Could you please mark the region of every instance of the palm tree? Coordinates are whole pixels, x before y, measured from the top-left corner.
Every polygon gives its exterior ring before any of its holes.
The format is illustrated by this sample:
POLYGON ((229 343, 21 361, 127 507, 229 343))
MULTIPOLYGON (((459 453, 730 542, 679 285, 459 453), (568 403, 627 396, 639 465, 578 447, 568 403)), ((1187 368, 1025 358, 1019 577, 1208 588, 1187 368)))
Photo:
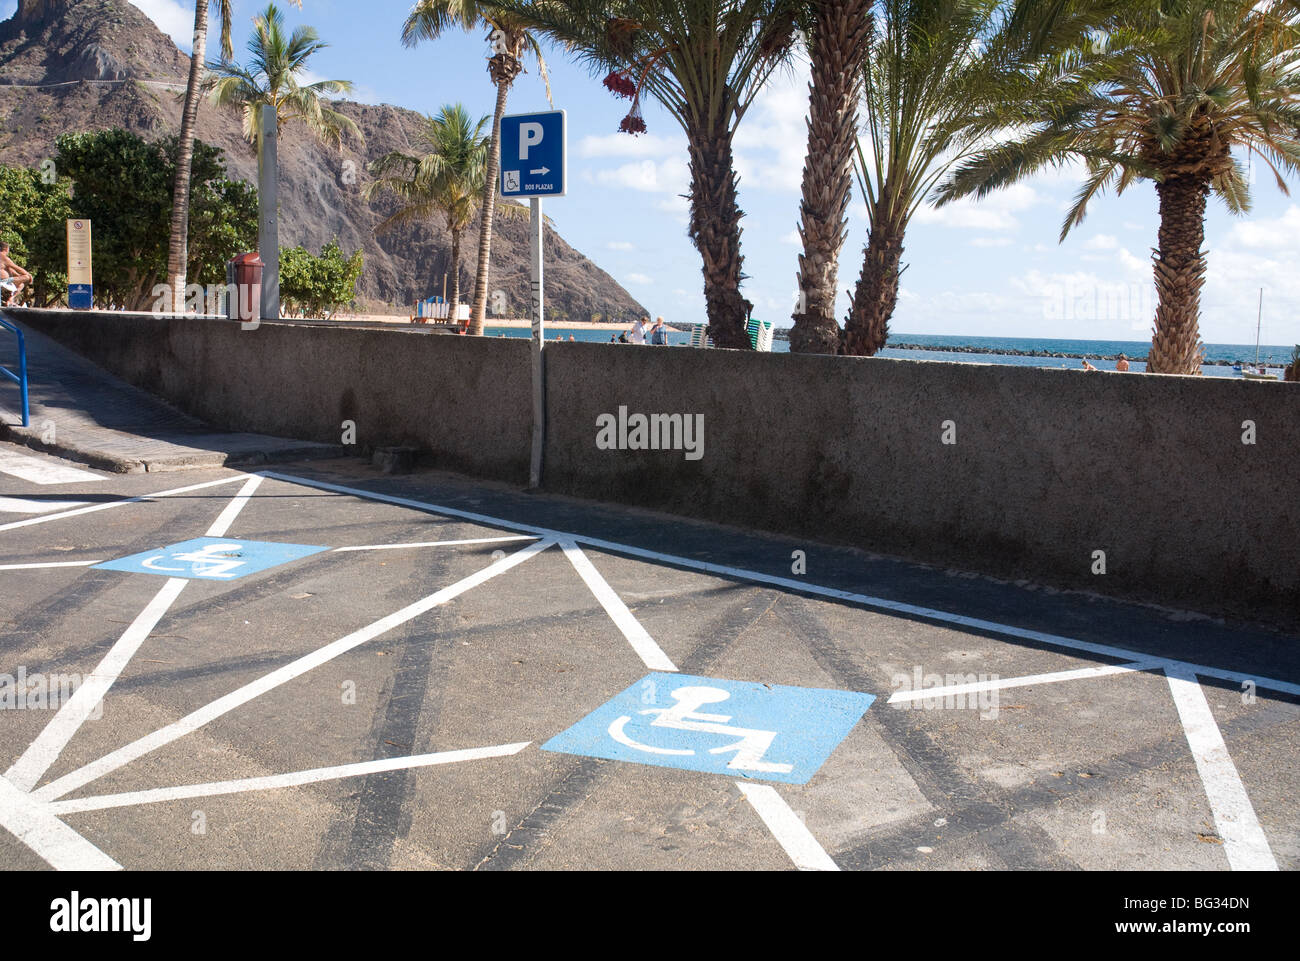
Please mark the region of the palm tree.
POLYGON ((546 65, 537 41, 529 31, 527 20, 494 4, 469 0, 417 0, 403 26, 402 39, 405 46, 413 46, 422 40, 434 40, 454 26, 468 31, 486 27, 493 46, 493 56, 488 59, 488 72, 497 89, 484 184, 477 266, 468 334, 482 335, 485 316, 499 164, 500 121, 505 111, 509 89, 519 74, 524 71, 523 58, 527 52, 536 59, 549 101, 550 91, 546 65))
POLYGON ((1098 20, 1095 2, 1045 4, 1035 0, 879 0, 864 70, 865 148, 859 143, 859 180, 866 204, 870 231, 842 340, 841 353, 872 356, 887 342, 889 322, 897 303, 905 235, 911 219, 946 172, 972 154, 989 134, 1015 122, 1021 102, 1035 103, 1047 95, 1036 73, 1048 74, 1063 52, 1081 41, 1098 20))
POLYGON ((235 64, 226 59, 208 64, 212 72, 206 82, 212 102, 218 106, 234 106, 242 109, 244 137, 250 142, 256 141, 257 108, 262 105, 275 106, 280 129, 288 121, 300 122, 321 139, 340 146, 344 134, 350 134, 360 141, 364 138, 352 118, 323 105, 322 94, 345 93, 352 91, 352 83, 340 80, 324 80, 304 85, 298 82, 312 56, 329 45, 321 41, 316 31, 308 26, 300 26, 289 35, 285 30, 283 15, 272 2, 254 21, 254 34, 246 46, 252 58, 246 67, 235 64))
POLYGON ((852 167, 858 122, 858 104, 862 80, 862 63, 870 33, 870 0, 812 0, 807 4, 811 22, 806 36, 811 62, 807 149, 803 170, 799 233, 803 246, 798 269, 799 299, 789 337, 791 352, 838 353, 841 334, 836 318, 838 259, 847 233, 846 211, 852 188, 852 167))
POLYGON ((172 293, 172 310, 178 310, 183 302, 187 276, 189 200, 194 137, 202 83, 210 3, 217 3, 221 24, 221 46, 223 58, 232 56, 231 28, 232 0, 196 0, 194 33, 190 69, 185 96, 178 145, 168 255, 168 280, 172 293))
POLYGON ((1139 179, 1154 180, 1161 225, 1153 260, 1158 303, 1147 370, 1158 373, 1199 374, 1203 352, 1199 332, 1200 293, 1205 277, 1204 218, 1208 197, 1213 191, 1235 215, 1249 211, 1250 197, 1243 164, 1231 153, 1235 148, 1264 162, 1285 193, 1284 172, 1296 173, 1300 163, 1300 9, 1294 0, 1133 0, 1114 9, 1097 41, 1078 55, 1086 82, 1066 81, 1062 99, 1024 117, 1025 131, 1020 138, 982 150, 966 160, 940 189, 943 201, 970 194, 982 195, 1072 157, 1083 161, 1088 174, 1062 227, 1061 240, 1084 219, 1089 200, 1113 185, 1118 195, 1139 179))
POLYGON ((752 349, 746 328, 752 306, 740 293, 743 260, 740 249, 742 211, 737 201, 733 151, 734 131, 771 72, 786 58, 792 46, 798 4, 789 0, 567 0, 502 0, 501 6, 524 17, 534 28, 560 43, 596 73, 608 71, 603 83, 615 94, 629 98, 633 105, 618 129, 635 135, 647 129, 639 104, 644 94, 659 102, 687 134, 691 182, 688 235, 702 255, 708 332, 718 347, 752 349))
MULTIPOLYGON (((489 139, 483 132, 490 119, 485 116, 474 122, 461 103, 443 107, 438 115, 427 118, 416 140, 427 150, 418 155, 393 151, 373 163, 370 168, 377 178, 365 187, 363 194, 367 202, 384 190, 393 193, 401 203, 399 209, 376 226, 377 234, 440 214, 444 216, 451 239, 451 315, 454 319, 460 300, 460 240, 463 231, 473 218, 481 200, 489 150, 489 139)), ((522 212, 523 208, 511 206, 502 208, 522 212)))

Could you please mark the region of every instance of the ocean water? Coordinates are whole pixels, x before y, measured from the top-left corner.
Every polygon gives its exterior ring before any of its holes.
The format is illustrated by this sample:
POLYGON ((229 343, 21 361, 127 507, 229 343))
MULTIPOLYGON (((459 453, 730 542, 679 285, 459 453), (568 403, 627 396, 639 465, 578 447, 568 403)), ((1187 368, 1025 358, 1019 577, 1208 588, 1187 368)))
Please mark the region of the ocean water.
MULTIPOLYGON (((879 356, 916 360, 995 364, 1055 368, 1080 368, 1080 359, 1025 356, 995 352, 1009 350, 1114 356, 1122 352, 1130 357, 1130 369, 1135 372, 1145 371, 1145 364, 1132 358, 1145 356, 1150 346, 1150 341, 1129 341, 961 336, 897 333, 890 336, 891 343, 914 344, 930 347, 979 348, 994 353, 970 353, 954 351, 905 349, 887 346, 879 356)), ((611 332, 585 329, 581 326, 548 325, 548 339, 576 340, 590 342, 609 342, 611 332)), ((1206 344, 1206 359, 1254 362, 1255 345, 1206 344)), ((1289 361, 1293 346, 1260 345, 1259 358, 1272 373, 1278 374, 1289 361)), ((489 336, 530 337, 529 329, 495 328, 488 326, 484 332, 489 336)), ((1239 377, 1233 367, 1208 364, 1202 368, 1206 376, 1239 377)), ((669 345, 689 344, 690 335, 686 332, 669 332, 669 345)), ((1115 369, 1115 361, 1097 359, 1089 362, 1101 369, 1115 369)), ((789 346, 785 340, 774 340, 772 352, 788 352, 789 346)))

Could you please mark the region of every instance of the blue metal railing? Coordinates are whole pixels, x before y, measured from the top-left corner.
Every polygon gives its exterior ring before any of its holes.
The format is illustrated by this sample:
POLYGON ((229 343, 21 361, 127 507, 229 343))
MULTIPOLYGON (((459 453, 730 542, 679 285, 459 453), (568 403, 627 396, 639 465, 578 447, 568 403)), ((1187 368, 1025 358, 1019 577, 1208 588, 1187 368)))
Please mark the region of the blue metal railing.
POLYGON ((21 403, 22 427, 30 426, 27 364, 24 335, 19 328, 0 316, 0 325, 16 334, 18 349, 18 361, 19 369, 17 374, 5 367, 0 367, 0 374, 17 383, 20 389, 21 403))

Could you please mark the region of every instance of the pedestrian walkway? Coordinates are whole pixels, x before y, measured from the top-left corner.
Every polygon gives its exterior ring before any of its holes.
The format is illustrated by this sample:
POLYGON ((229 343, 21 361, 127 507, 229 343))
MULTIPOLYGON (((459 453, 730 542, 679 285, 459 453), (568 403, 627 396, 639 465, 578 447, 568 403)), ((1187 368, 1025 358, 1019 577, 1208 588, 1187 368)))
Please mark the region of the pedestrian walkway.
MULTIPOLYGON (((128 384, 42 334, 25 327, 30 385, 30 426, 22 429, 17 411, 17 391, 0 393, 0 438, 115 473, 150 472, 278 462, 339 455, 343 449, 333 445, 286 439, 259 434, 218 431, 155 397, 128 384)), ((7 366, 15 360, 12 339, 0 344, 0 365, 7 366)))

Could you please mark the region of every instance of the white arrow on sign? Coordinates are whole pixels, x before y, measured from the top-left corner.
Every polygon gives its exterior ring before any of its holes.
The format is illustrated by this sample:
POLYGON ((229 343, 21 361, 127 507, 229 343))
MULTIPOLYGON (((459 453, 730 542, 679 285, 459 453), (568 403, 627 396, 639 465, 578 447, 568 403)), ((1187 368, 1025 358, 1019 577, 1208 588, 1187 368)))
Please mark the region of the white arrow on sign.
POLYGON ((548 167, 544 167, 537 169, 531 169, 530 172, 531 175, 544 175, 550 172, 548 167))

